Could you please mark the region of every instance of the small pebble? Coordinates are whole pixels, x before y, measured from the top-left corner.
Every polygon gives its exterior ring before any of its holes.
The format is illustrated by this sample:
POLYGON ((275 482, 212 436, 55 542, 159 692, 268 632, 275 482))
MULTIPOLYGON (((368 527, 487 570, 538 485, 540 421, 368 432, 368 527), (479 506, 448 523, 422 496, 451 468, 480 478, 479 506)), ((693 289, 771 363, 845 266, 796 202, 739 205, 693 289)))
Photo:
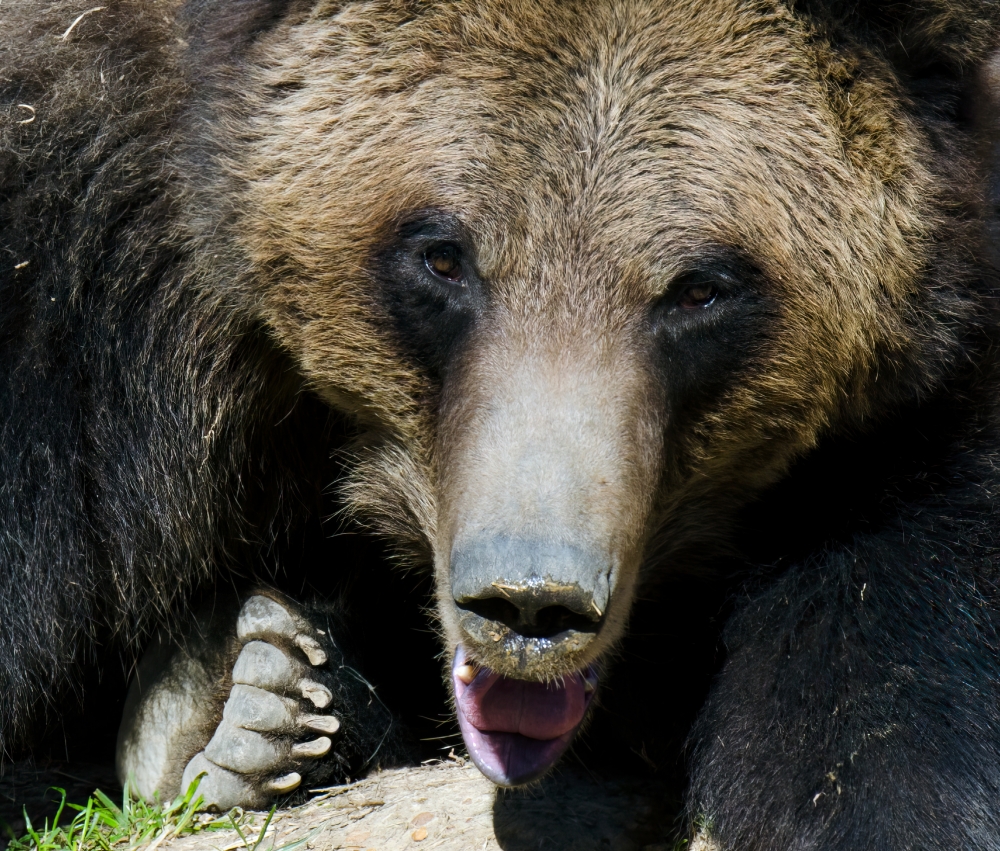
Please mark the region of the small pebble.
POLYGON ((411 838, 415 841, 421 841, 427 838, 428 832, 426 828, 421 827, 411 833, 411 838))
POLYGON ((435 814, 428 812, 421 812, 410 821, 412 826, 417 828, 425 826, 435 818, 435 814))

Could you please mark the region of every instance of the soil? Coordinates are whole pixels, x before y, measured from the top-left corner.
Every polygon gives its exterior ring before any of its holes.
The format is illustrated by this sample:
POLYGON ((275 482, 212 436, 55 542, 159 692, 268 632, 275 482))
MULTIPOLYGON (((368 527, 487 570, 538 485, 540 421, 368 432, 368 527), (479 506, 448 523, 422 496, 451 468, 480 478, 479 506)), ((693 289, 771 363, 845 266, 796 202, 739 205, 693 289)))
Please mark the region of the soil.
MULTIPOLYGON (((499 791, 469 762, 460 758, 415 767, 382 771, 351 785, 324 790, 303 805, 275 813, 258 848, 262 851, 296 848, 311 851, 392 851, 433 849, 441 851, 673 851, 672 817, 676 811, 663 788, 647 781, 595 778, 568 767, 529 789, 499 791)), ((239 851, 245 845, 232 831, 197 833, 160 844, 161 851, 239 851)), ((256 845, 266 815, 256 814, 244 834, 251 849, 256 845)))
MULTIPOLYGON (((259 834, 267 813, 236 814, 247 844, 232 827, 154 841, 152 851, 305 851, 390 851, 434 849, 445 851, 670 851, 677 849, 712 851, 697 840, 692 846, 677 845, 676 820, 678 805, 665 786, 647 778, 600 777, 566 764, 542 782, 519 790, 497 790, 466 758, 454 757, 418 766, 384 770, 352 784, 315 791, 305 804, 276 810, 263 837, 259 834)), ((50 790, 54 786, 66 789, 68 801, 83 803, 96 787, 116 800, 122 795, 111 766, 23 762, 0 768, 0 817, 19 836, 24 833, 23 807, 36 825, 53 815, 60 795, 50 790)), ((218 816, 200 816, 204 823, 218 816)))

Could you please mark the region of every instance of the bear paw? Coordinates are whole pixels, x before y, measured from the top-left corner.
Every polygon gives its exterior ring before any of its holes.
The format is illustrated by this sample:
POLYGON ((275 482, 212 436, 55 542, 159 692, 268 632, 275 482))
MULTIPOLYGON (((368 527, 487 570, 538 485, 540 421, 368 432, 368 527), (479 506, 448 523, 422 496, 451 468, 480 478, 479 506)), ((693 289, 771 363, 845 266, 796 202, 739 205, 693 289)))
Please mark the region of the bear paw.
POLYGON ((320 680, 328 656, 319 639, 321 633, 283 604, 260 595, 249 598, 240 610, 236 633, 243 646, 230 675, 233 685, 224 706, 222 718, 206 747, 191 759, 183 773, 182 790, 186 790, 195 778, 202 775, 198 791, 206 808, 224 812, 233 807, 264 807, 274 798, 299 788, 305 764, 327 755, 341 726, 337 717, 322 712, 330 705, 334 695, 320 680))

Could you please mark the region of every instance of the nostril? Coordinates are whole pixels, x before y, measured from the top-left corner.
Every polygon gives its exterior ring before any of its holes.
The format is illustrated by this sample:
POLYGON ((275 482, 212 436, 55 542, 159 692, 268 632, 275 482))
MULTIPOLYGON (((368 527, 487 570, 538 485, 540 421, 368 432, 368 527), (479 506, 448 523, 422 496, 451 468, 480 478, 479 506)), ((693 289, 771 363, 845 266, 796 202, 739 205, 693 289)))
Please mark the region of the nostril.
POLYGON ((571 630, 579 632, 596 632, 599 625, 595 620, 561 605, 550 605, 536 610, 530 607, 520 608, 509 600, 499 597, 489 597, 464 600, 456 604, 460 609, 471 612, 488 621, 504 625, 514 632, 526 637, 552 637, 571 630))
POLYGON ((503 628, 526 638, 566 638, 586 642, 600 631, 611 595, 614 564, 606 552, 557 543, 496 536, 478 539, 453 548, 450 558, 451 590, 464 629, 473 641, 499 642, 503 628))

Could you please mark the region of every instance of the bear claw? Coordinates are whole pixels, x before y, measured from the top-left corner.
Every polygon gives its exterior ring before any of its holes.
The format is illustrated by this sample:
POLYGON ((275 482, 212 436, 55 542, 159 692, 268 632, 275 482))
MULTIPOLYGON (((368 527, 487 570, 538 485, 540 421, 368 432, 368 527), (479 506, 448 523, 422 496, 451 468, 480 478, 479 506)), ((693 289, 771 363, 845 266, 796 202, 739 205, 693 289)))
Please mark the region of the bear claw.
POLYGON ((302 719, 302 723, 306 728, 325 734, 332 735, 338 732, 340 728, 340 722, 336 717, 332 716, 312 715, 314 716, 306 716, 302 719))
POLYGON ((268 782, 267 787, 268 791, 278 794, 290 792, 296 789, 300 785, 302 780, 301 775, 295 772, 291 772, 268 782))
POLYGON ((294 644, 301 649, 308 659, 311 665, 316 666, 325 664, 327 660, 327 656, 325 652, 321 647, 318 641, 310 636, 299 634, 294 638, 294 644))
POLYGON ((328 753, 332 745, 332 741, 329 737, 323 736, 311 741, 298 743, 292 745, 291 752, 294 757, 318 758, 328 753))
POLYGON ((324 686, 316 682, 304 678, 299 684, 299 689, 303 697, 310 700, 317 708, 322 709, 329 705, 332 700, 332 693, 324 686))

